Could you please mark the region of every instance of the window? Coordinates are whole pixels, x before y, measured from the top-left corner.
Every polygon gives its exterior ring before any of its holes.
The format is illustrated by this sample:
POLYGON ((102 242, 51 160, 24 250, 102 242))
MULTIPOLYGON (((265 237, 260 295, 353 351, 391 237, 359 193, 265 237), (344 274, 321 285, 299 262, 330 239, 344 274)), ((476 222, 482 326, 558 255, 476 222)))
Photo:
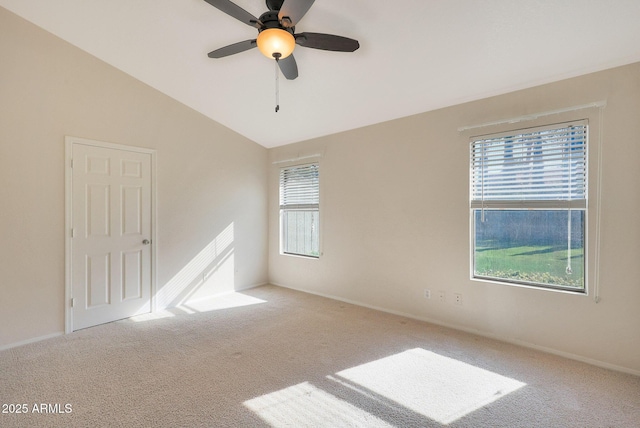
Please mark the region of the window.
POLYGON ((470 198, 473 257, 472 273, 474 278, 585 292, 585 244, 587 205, 587 121, 582 121, 515 131, 503 134, 473 138, 470 145, 470 198))
POLYGON ((319 258, 319 171, 318 164, 305 165, 282 168, 280 172, 280 206, 281 228, 281 253, 312 257, 319 258))

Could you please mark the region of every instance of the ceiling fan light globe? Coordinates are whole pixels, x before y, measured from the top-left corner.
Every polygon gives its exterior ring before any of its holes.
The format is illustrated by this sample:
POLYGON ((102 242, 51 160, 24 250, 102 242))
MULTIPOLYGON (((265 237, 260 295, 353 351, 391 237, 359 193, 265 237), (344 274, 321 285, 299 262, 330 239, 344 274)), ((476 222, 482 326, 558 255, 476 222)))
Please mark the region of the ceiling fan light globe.
POLYGON ((276 28, 272 28, 270 29, 266 29, 259 33, 257 40, 257 46, 261 53, 270 59, 274 59, 274 53, 278 53, 281 55, 278 59, 283 59, 291 55, 295 47, 295 39, 292 34, 284 30, 276 28))

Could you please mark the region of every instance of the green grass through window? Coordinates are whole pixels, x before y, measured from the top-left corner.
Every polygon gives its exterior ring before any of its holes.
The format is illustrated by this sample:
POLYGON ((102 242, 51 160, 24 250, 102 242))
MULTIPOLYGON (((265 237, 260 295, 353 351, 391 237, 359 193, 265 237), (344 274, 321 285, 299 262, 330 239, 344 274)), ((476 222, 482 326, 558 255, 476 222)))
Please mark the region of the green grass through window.
POLYGON ((584 289, 584 256, 582 248, 571 249, 571 274, 567 273, 567 260, 568 254, 567 247, 543 245, 533 246, 509 245, 488 241, 477 243, 475 257, 475 275, 484 277, 499 278, 511 281, 554 285, 584 289))

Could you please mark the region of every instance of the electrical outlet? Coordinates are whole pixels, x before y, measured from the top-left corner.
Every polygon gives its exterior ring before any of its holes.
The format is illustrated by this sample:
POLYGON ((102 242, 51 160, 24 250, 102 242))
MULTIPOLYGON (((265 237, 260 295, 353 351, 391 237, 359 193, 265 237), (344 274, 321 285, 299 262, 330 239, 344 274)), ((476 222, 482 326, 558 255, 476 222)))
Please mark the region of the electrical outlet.
POLYGON ((438 293, 438 300, 441 302, 446 302, 446 296, 445 291, 439 290, 438 293))
POLYGON ((454 293, 454 303, 457 305, 462 305, 463 303, 463 298, 461 293, 454 293))
POLYGON ((431 298, 431 293, 429 289, 424 289, 424 298, 429 299, 431 298))

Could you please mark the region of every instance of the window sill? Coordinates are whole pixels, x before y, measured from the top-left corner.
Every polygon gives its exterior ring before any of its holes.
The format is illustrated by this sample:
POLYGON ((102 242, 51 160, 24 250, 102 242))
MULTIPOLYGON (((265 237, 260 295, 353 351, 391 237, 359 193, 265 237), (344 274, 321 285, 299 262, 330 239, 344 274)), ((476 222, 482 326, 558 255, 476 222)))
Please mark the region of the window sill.
POLYGON ((511 286, 516 287, 536 290, 553 292, 573 295, 576 296, 588 296, 588 293, 586 287, 583 289, 579 289, 571 290, 573 289, 555 287, 549 286, 544 286, 514 282, 510 282, 505 280, 501 281, 502 280, 488 278, 478 277, 473 277, 473 275, 470 279, 471 281, 487 283, 500 285, 505 286, 511 286))
POLYGON ((321 257, 319 256, 312 256, 297 254, 280 252, 281 257, 282 256, 286 256, 296 258, 311 260, 317 260, 321 257))

